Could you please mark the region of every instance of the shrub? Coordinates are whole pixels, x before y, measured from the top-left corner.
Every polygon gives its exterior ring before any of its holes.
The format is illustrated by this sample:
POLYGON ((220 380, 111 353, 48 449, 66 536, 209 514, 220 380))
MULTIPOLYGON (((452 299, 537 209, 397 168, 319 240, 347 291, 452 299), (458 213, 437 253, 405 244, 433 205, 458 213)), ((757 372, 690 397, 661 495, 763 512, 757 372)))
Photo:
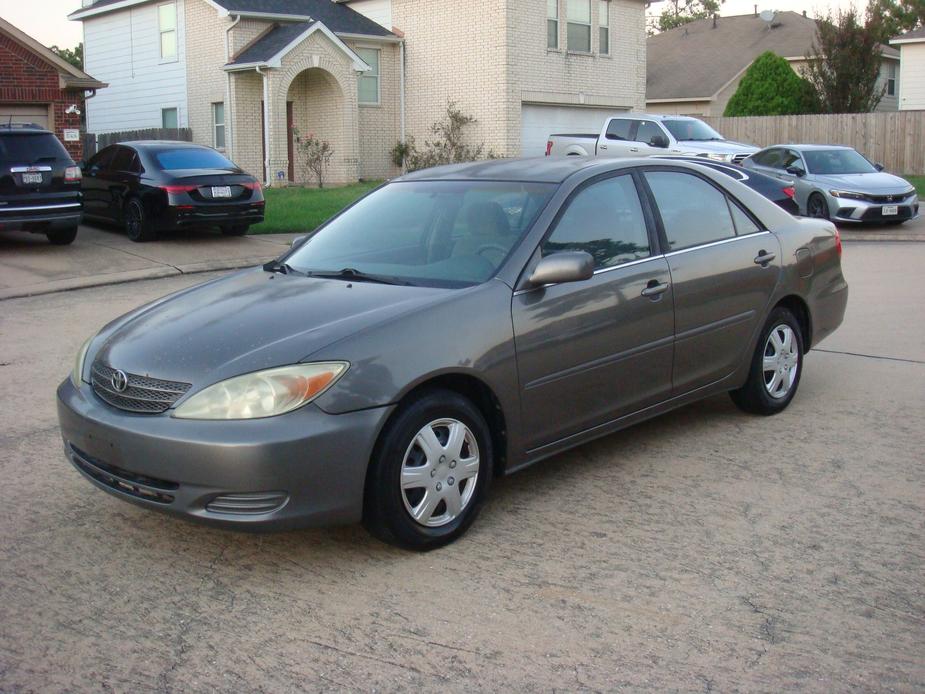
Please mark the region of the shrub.
POLYGON ((495 158, 495 154, 489 150, 486 154, 484 144, 470 145, 465 142, 464 129, 477 121, 474 117, 463 114, 454 101, 448 102, 445 117, 431 126, 430 131, 434 137, 430 140, 426 140, 422 149, 418 149, 414 137, 409 137, 405 143, 398 142, 392 150, 392 158, 396 165, 404 167, 408 172, 440 165, 473 161, 484 158, 495 158))
POLYGON ((797 75, 786 60, 770 51, 759 56, 746 71, 736 91, 730 99, 724 112, 723 116, 756 116, 801 114, 818 112, 818 105, 814 89, 806 80, 797 75))
POLYGON ((310 133, 304 138, 297 129, 293 128, 294 137, 306 174, 307 178, 316 180, 319 188, 323 188, 325 178, 330 161, 335 151, 328 141, 315 138, 314 134, 310 133))

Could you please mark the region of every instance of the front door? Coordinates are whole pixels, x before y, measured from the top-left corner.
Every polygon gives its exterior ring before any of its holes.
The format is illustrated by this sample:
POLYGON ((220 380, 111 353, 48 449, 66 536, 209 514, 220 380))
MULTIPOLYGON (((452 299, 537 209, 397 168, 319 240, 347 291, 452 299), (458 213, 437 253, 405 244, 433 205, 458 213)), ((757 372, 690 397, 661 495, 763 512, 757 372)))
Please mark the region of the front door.
POLYGON ((594 256, 596 272, 590 280, 529 289, 514 294, 512 309, 521 392, 523 428, 527 450, 535 449, 665 399, 670 393, 673 344, 673 310, 668 263, 655 252, 654 238, 645 221, 633 176, 624 174, 591 181, 574 194, 541 248, 543 256, 562 251, 584 250, 594 256))

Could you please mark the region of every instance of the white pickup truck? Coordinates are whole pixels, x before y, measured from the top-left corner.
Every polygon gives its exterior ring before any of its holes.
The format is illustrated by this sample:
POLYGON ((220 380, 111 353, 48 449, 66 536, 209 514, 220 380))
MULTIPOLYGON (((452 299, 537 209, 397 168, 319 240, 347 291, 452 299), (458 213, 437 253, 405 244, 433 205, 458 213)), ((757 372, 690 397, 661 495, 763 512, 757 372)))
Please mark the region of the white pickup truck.
POLYGON ((641 157, 670 154, 677 155, 700 156, 719 161, 739 163, 748 156, 758 151, 757 147, 727 140, 703 121, 689 116, 679 116, 625 113, 608 118, 599 134, 550 134, 546 149, 546 156, 588 156, 616 158, 621 157, 641 157))

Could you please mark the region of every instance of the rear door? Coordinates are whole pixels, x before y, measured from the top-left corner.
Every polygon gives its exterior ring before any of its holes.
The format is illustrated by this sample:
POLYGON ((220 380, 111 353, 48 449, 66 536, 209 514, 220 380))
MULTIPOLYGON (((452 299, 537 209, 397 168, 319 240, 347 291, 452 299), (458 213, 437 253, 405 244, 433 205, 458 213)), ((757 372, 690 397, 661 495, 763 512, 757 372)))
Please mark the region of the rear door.
POLYGON ((81 185, 84 197, 84 208, 85 214, 97 217, 109 217, 109 208, 107 204, 107 191, 105 175, 116 153, 116 146, 113 145, 105 148, 89 159, 83 170, 83 175, 81 185))
POLYGON ((690 171, 646 170, 644 177, 655 205, 672 282, 675 313, 675 345, 672 381, 674 395, 681 395, 730 376, 748 356, 750 338, 763 318, 780 273, 780 249, 776 236, 761 227, 749 213, 722 188, 706 178, 690 171))
POLYGON ((527 450, 535 449, 665 399, 670 394, 674 320, 668 264, 658 252, 652 219, 645 214, 632 173, 593 179, 577 190, 566 203, 539 250, 544 256, 563 251, 584 250, 595 258, 595 275, 587 281, 545 286, 515 292, 511 305, 522 397, 522 418, 527 450))

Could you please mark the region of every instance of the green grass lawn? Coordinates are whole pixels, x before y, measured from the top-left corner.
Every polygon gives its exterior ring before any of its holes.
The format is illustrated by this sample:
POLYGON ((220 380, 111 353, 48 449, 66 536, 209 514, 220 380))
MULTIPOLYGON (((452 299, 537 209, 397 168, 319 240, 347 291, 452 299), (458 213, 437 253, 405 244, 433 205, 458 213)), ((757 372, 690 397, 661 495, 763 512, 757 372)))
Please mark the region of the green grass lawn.
POLYGON ((920 198, 925 196, 925 176, 904 176, 916 189, 918 194, 920 198))
POLYGON ((294 232, 302 233, 311 231, 344 207, 382 182, 370 181, 339 187, 319 189, 294 187, 265 189, 264 193, 267 201, 265 221, 250 228, 249 234, 258 234, 294 232))

